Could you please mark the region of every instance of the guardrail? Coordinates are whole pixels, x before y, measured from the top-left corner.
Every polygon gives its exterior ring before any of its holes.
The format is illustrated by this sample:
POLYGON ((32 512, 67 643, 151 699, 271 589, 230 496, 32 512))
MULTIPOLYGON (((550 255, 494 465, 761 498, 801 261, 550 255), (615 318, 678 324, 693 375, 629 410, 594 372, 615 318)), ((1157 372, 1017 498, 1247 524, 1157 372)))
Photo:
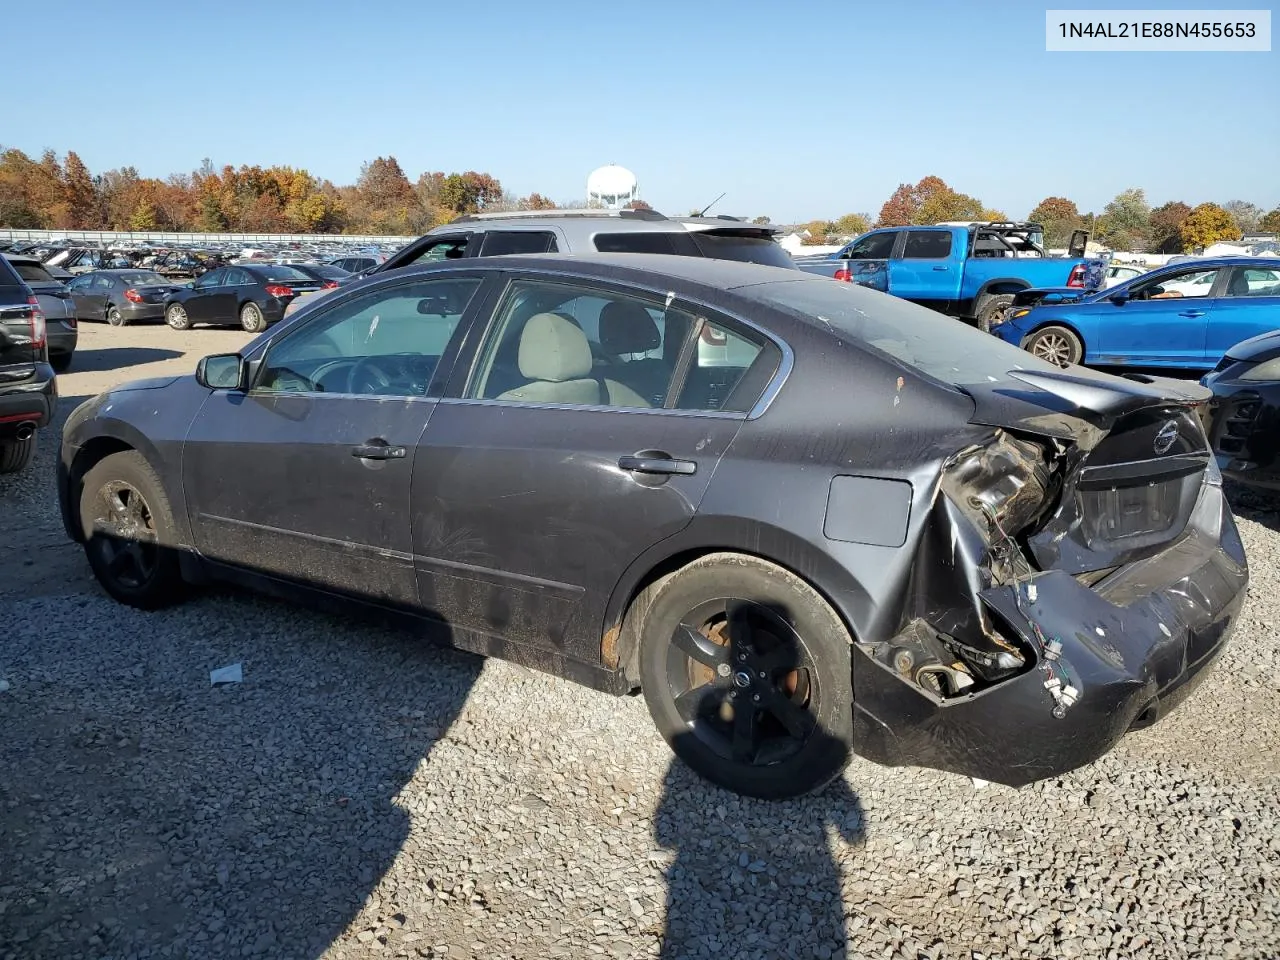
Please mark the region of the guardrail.
POLYGON ((373 244, 403 244, 414 238, 406 236, 391 236, 328 234, 207 233, 184 233, 160 231, 124 232, 120 231, 11 229, 0 227, 0 240, 93 242, 103 244, 140 242, 177 244, 224 243, 295 243, 325 241, 344 245, 373 244))

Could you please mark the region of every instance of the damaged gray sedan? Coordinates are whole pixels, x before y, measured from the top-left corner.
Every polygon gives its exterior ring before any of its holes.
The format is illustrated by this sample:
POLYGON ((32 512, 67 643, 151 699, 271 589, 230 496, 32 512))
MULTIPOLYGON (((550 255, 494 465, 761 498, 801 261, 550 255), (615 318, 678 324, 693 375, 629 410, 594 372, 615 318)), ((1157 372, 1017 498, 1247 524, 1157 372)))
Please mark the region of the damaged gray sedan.
POLYGON ((156 609, 213 580, 394 616, 425 637, 539 668, 617 694, 642 692, 659 729, 681 759, 714 782, 747 795, 785 798, 819 788, 839 774, 854 750, 881 763, 929 766, 1019 786, 1096 760, 1128 731, 1154 722, 1188 695, 1226 643, 1246 594, 1247 561, 1196 411, 1208 394, 1192 385, 1062 370, 943 316, 867 289, 769 267, 680 257, 524 257, 441 263, 378 274, 300 311, 235 354, 206 358, 194 376, 127 384, 84 404, 66 421, 58 475, 64 520, 106 590, 124 603, 156 609))

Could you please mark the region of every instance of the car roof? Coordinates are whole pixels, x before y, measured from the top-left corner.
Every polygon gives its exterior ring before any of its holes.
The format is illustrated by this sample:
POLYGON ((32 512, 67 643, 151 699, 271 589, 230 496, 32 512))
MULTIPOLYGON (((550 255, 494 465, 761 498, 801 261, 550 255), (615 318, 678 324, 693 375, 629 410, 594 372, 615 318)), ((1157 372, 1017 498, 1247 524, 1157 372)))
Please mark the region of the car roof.
MULTIPOLYGON (((1210 258, 1197 258, 1182 260, 1172 264, 1166 264, 1165 267, 1192 267, 1209 269, 1230 266, 1253 266, 1280 269, 1280 257, 1223 256, 1210 258)), ((1162 267, 1153 269, 1165 269, 1162 267)))
POLYGON ((521 211, 465 215, 431 229, 428 235, 456 232, 461 229, 484 230, 514 227, 533 229, 555 225, 565 229, 588 229, 595 233, 603 225, 616 232, 698 232, 706 230, 741 230, 755 233, 776 234, 781 231, 775 224, 761 224, 726 216, 702 216, 668 217, 651 210, 615 210, 581 209, 577 210, 521 211))

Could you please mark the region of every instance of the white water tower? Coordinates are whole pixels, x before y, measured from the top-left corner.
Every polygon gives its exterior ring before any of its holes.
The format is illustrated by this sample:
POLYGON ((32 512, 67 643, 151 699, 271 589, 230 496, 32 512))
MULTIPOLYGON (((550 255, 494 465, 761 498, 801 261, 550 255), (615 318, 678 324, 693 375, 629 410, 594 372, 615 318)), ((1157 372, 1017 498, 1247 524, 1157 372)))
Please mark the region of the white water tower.
POLYGON ((587 181, 587 201, 589 206, 618 209, 639 198, 637 179, 633 173, 625 168, 614 164, 610 164, 597 169, 590 174, 587 181))

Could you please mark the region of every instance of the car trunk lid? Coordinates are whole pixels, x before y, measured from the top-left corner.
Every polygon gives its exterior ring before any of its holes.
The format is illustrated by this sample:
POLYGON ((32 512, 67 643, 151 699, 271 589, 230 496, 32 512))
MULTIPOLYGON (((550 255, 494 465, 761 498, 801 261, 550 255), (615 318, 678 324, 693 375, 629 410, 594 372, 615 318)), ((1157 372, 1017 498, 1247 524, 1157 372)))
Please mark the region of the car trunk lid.
POLYGON ((1054 373, 1016 371, 1009 374, 1017 386, 1006 383, 966 388, 976 405, 971 421, 1054 439, 1059 461, 1057 503, 1046 518, 1027 535, 1026 543, 1040 568, 1082 574, 1112 568, 1154 553, 1182 534, 1192 513, 1211 457, 1199 415, 1210 394, 1198 385, 1154 378, 1128 379, 1100 376, 1089 371, 1054 373))

